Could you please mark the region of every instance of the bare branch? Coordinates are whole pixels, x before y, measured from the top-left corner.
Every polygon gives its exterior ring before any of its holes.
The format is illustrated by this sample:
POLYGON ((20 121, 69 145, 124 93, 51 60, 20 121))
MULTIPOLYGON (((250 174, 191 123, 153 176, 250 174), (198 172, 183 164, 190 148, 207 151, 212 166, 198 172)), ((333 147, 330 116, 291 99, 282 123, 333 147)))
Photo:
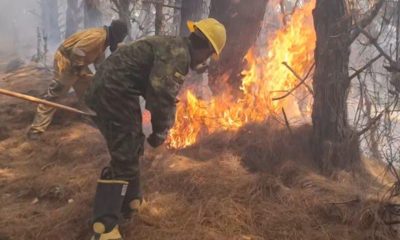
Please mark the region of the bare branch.
POLYGON ((161 5, 162 7, 166 7, 176 9, 181 9, 181 6, 177 6, 173 5, 165 4, 162 2, 154 0, 144 0, 143 3, 149 3, 161 5))
POLYGON ((279 4, 282 17, 282 21, 284 26, 288 25, 287 24, 286 17, 287 16, 285 10, 285 5, 284 0, 280 0, 279 4))
POLYGON ((352 43, 360 34, 361 33, 360 28, 363 29, 369 25, 377 15, 384 4, 385 2, 385 0, 379 0, 379 1, 375 3, 373 7, 367 12, 363 18, 355 23, 355 26, 357 26, 353 32, 352 31, 350 38, 352 43))
POLYGON ((111 10, 115 12, 115 13, 119 13, 119 12, 115 7, 111 7, 111 10))
POLYGON ((397 65, 396 61, 393 60, 379 45, 376 41, 377 40, 373 37, 367 32, 363 29, 359 27, 360 28, 358 28, 361 33, 369 39, 369 40, 382 55, 383 56, 389 61, 391 66, 395 66, 397 65))
POLYGON ((392 106, 394 106, 396 107, 398 101, 398 97, 396 97, 395 101, 391 103, 382 110, 376 117, 369 121, 369 123, 365 128, 358 132, 357 133, 358 136, 360 136, 362 135, 368 131, 374 126, 378 123, 377 122, 381 119, 384 114, 389 112, 391 111, 389 111, 392 106))
MULTIPOLYGON (((288 62, 283 62, 282 64, 288 68, 299 81, 300 79, 300 83, 305 85, 308 90, 312 95, 313 93, 313 91, 311 87, 304 83, 305 80, 300 77, 287 63, 288 62)), ((305 77, 305 78, 309 78, 308 77, 315 65, 315 62, 314 62, 311 67, 309 71, 307 73, 305 77)))
POLYGON ((360 136, 367 132, 368 131, 374 126, 376 125, 378 121, 382 118, 383 115, 386 110, 386 109, 379 114, 379 115, 372 119, 366 127, 357 133, 358 136, 360 136))
POLYGON ((397 17, 396 26, 397 24, 396 29, 396 60, 399 61, 399 53, 400 37, 400 13, 399 15, 400 7, 400 1, 398 1, 397 4, 397 17))
POLYGON ((385 224, 388 225, 395 225, 400 224, 400 221, 388 221, 386 222, 385 220, 385 224))
POLYGON ((382 57, 382 56, 381 52, 379 55, 372 59, 364 66, 351 75, 349 78, 350 81, 354 78, 356 77, 366 69, 368 68, 379 59, 382 57))
POLYGON ((296 0, 296 1, 292 10, 291 14, 292 16, 298 7, 299 1, 300 0, 296 0))
POLYGON ((119 8, 120 10, 120 5, 118 1, 119 0, 110 0, 113 2, 111 3, 115 3, 114 4, 118 10, 119 8))
POLYGON ((28 12, 35 16, 39 18, 41 17, 40 14, 39 14, 34 10, 28 10, 28 12))
POLYGON ((337 205, 348 204, 360 203, 361 201, 361 199, 359 198, 357 198, 352 200, 341 202, 330 202, 329 204, 337 205))
POLYGON ((289 122, 285 111, 283 107, 282 110, 282 111, 284 118, 286 126, 291 136, 292 134, 293 136, 293 133, 289 122))
POLYGON ((361 27, 364 28, 368 26, 373 20, 377 15, 384 4, 385 2, 385 0, 379 0, 365 15, 365 17, 359 21, 356 25, 361 27))
MULTIPOLYGON (((272 99, 272 101, 275 101, 280 100, 285 98, 291 94, 299 87, 303 84, 305 84, 305 82, 308 78, 310 74, 314 68, 315 67, 315 63, 313 63, 313 64, 309 70, 306 75, 303 79, 298 79, 301 80, 296 86, 289 91, 287 91, 287 93, 282 96, 275 98, 272 99)), ((313 93, 312 89, 309 89, 310 93, 313 94, 313 93)), ((284 65, 290 68, 291 69, 288 65, 284 65)), ((292 72, 295 74, 293 70, 292 72)), ((307 84, 306 86, 308 87, 307 84)))

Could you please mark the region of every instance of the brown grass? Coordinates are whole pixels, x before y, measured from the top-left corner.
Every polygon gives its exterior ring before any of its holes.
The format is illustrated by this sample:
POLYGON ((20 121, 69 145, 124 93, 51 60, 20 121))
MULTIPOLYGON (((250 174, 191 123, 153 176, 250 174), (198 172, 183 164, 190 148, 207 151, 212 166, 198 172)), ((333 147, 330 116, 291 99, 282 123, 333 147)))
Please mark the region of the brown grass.
MULTIPOLYGON (((147 151, 142 163, 145 202, 140 212, 133 221, 123 225, 122 229, 126 239, 158 240, 163 239, 190 240, 204 239, 233 240, 294 240, 319 240, 398 239, 393 230, 382 223, 380 197, 392 179, 380 177, 384 170, 383 166, 370 160, 364 161, 368 175, 339 172, 329 178, 320 174, 317 165, 311 160, 308 137, 311 127, 305 126, 293 130, 293 136, 272 121, 264 124, 246 126, 237 133, 218 133, 203 140, 197 145, 185 150, 172 152, 167 150, 147 151)), ((107 163, 108 157, 104 142, 97 130, 79 121, 76 116, 63 113, 58 115, 58 120, 44 136, 43 140, 36 142, 26 141, 24 134, 33 114, 33 106, 19 101, 6 99, 0 96, 0 122, 7 131, 0 143, 0 240, 49 239, 90 239, 89 221, 96 178, 101 168, 107 163)), ((15 86, 23 92, 25 79, 16 79, 11 87, 15 86)), ((33 79, 25 88, 30 88, 33 84, 45 88, 43 81, 33 79)))

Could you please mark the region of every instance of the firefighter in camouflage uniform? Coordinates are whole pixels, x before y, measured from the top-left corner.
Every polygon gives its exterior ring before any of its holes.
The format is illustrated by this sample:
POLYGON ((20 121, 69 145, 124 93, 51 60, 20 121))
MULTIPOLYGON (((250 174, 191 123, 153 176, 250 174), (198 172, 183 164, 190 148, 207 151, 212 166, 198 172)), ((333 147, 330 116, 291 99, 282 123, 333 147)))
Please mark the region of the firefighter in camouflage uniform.
POLYGON ((142 200, 140 185, 139 157, 143 154, 145 137, 142 131, 142 115, 139 100, 140 95, 146 100, 146 108, 151 114, 152 134, 147 138, 147 142, 154 148, 160 146, 167 137, 169 130, 174 125, 178 93, 190 68, 195 70, 197 66, 201 66, 212 54, 219 55, 224 47, 226 40, 226 34, 224 26, 216 20, 210 18, 195 22, 187 22, 191 33, 188 38, 155 36, 142 39, 120 48, 104 61, 94 76, 93 83, 86 94, 86 103, 97 115, 93 118, 100 131, 106 140, 111 158, 110 165, 104 168, 98 181, 94 203, 93 222, 94 235, 92 239, 109 240, 122 239, 118 227, 121 216, 129 218, 133 211, 137 210, 142 200))
MULTIPOLYGON (((113 20, 111 25, 100 28, 91 28, 74 34, 65 40, 55 53, 54 60, 54 79, 50 84, 48 89, 44 96, 45 99, 55 101, 59 100, 67 94, 71 87, 73 87, 81 103, 83 102, 83 96, 90 84, 92 75, 88 65, 93 64, 97 67, 105 58, 105 51, 108 46, 112 52, 116 50, 118 44, 127 36, 127 24, 120 20, 113 20)), ((52 107, 43 105, 38 105, 36 113, 33 122, 27 134, 29 139, 38 139, 51 123, 56 109, 52 107)))

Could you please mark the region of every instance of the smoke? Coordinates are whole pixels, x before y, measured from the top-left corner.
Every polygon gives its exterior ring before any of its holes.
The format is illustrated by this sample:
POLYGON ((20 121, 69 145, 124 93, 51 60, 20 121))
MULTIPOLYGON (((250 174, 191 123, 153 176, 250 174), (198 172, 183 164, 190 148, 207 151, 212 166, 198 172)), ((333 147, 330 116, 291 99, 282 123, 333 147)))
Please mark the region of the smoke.
POLYGON ((0 54, 2 55, 17 54, 24 57, 29 57, 34 54, 36 43, 36 28, 40 23, 40 14, 38 2, 35 0, 0 0, 0 54))

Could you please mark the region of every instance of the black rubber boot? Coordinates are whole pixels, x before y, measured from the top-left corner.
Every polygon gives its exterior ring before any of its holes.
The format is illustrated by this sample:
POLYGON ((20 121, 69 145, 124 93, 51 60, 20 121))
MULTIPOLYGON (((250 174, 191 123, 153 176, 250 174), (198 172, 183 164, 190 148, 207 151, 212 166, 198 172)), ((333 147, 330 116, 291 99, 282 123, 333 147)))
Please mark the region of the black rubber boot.
POLYGON ((122 239, 119 233, 118 226, 120 218, 122 204, 126 194, 128 185, 127 181, 111 179, 108 175, 107 169, 103 169, 101 180, 98 180, 96 192, 94 205, 93 220, 93 230, 95 234, 93 239, 110 240, 117 240, 122 239))
POLYGON ((133 215, 139 211, 139 208, 142 203, 143 199, 142 198, 140 182, 140 177, 137 177, 130 181, 129 182, 129 183, 126 195, 123 202, 121 211, 122 215, 125 219, 131 219, 133 215))

